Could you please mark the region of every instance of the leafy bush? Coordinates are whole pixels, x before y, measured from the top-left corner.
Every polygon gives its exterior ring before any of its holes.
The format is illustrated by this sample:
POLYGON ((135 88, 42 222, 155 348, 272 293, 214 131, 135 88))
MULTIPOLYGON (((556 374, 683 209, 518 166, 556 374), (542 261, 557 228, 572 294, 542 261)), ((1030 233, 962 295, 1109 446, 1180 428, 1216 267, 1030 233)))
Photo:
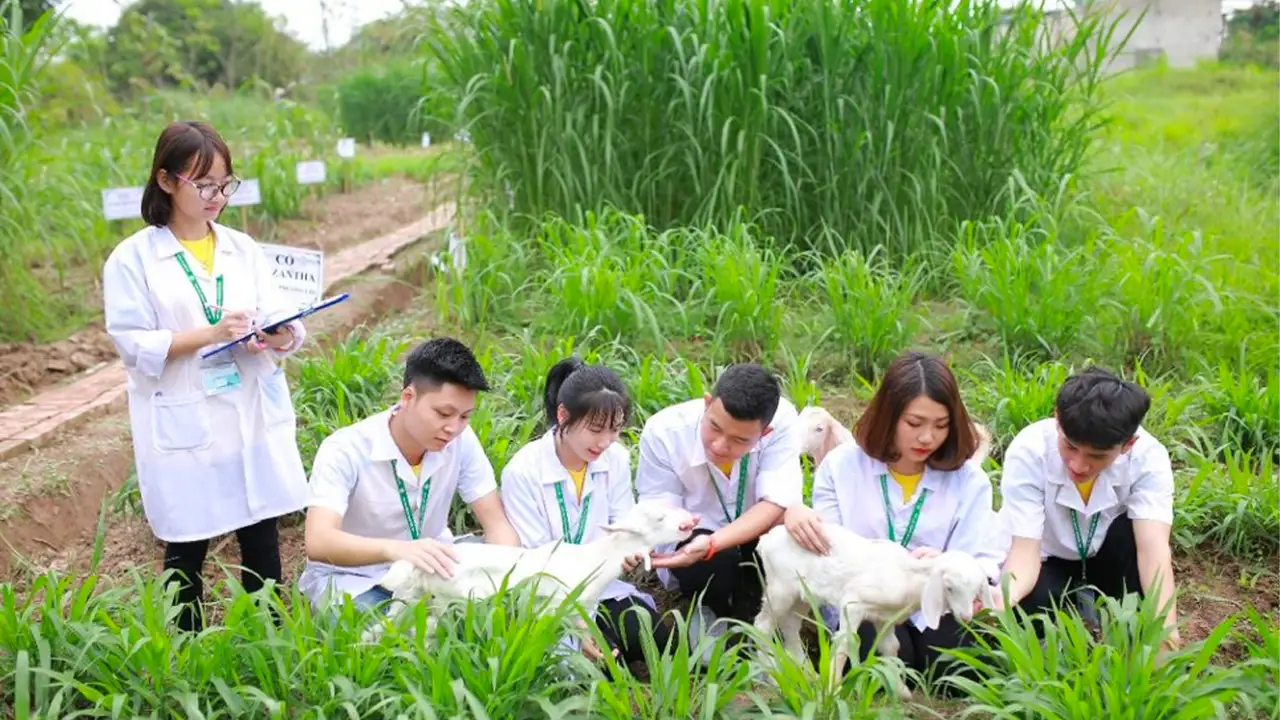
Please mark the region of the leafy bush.
POLYGON ((428 89, 424 96, 424 74, 419 64, 406 61, 393 61, 380 66, 365 67, 343 78, 338 85, 338 109, 343 127, 347 134, 362 142, 380 141, 388 144, 407 145, 419 143, 422 132, 429 132, 434 140, 445 140, 449 137, 452 118, 433 100, 439 96, 428 89))

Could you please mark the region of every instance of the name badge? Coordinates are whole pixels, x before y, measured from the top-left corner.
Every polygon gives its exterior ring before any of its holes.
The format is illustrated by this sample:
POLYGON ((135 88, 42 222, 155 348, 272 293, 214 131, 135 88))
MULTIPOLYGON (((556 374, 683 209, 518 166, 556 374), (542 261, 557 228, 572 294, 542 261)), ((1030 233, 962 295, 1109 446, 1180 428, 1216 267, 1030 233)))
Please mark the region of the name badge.
POLYGON ((242 378, 238 368, 235 364, 228 364, 219 366, 203 368, 202 373, 203 387, 207 396, 214 396, 223 394, 239 388, 242 383, 242 378))

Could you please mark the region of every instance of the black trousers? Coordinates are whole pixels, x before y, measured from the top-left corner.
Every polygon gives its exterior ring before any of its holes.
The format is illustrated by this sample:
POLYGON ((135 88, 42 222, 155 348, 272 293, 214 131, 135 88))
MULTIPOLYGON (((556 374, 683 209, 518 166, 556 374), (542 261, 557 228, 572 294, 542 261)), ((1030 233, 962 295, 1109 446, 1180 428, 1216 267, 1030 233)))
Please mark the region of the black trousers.
POLYGON ((601 600, 596 615, 596 622, 610 648, 617 648, 621 659, 627 663, 644 661, 643 636, 646 632, 641 620, 641 615, 648 616, 651 634, 658 652, 665 653, 672 649, 671 642, 674 635, 671 629, 661 622, 661 616, 637 597, 626 597, 621 599, 601 600))
MULTIPOLYGON (((939 675, 949 672, 952 664, 943 655, 944 650, 958 648, 973 642, 972 636, 951 613, 941 616, 938 628, 920 630, 907 621, 892 628, 899 643, 898 656, 907 667, 923 674, 932 672, 939 675)), ((875 649, 878 627, 869 622, 863 622, 858 629, 860 661, 865 662, 875 649)))
MULTIPOLYGON (((202 571, 207 556, 210 540, 202 540, 167 544, 164 557, 164 570, 178 571, 173 580, 179 584, 177 599, 182 608, 177 626, 183 631, 199 631, 205 626, 201 604, 204 597, 202 571)), ((280 582, 282 575, 277 518, 271 518, 237 530, 236 535, 241 553, 242 576, 241 582, 246 592, 254 592, 262 588, 267 580, 280 582)))
POLYGON ((1085 586, 1092 586, 1105 595, 1119 599, 1129 592, 1144 593, 1139 580, 1136 543, 1131 520, 1123 514, 1110 525, 1099 551, 1085 562, 1051 557, 1043 561, 1036 584, 1019 605, 1026 613, 1051 612, 1055 602, 1061 607, 1071 600, 1070 596, 1085 586))
MULTIPOLYGON (((763 575, 756 550, 756 540, 736 547, 720 550, 708 561, 698 562, 686 567, 670 570, 679 584, 681 595, 690 601, 702 592, 702 604, 708 608, 719 618, 732 618, 749 623, 753 621, 763 602, 763 575)), ((681 547, 699 535, 710 534, 710 530, 698 528, 689 539, 676 546, 681 547)))

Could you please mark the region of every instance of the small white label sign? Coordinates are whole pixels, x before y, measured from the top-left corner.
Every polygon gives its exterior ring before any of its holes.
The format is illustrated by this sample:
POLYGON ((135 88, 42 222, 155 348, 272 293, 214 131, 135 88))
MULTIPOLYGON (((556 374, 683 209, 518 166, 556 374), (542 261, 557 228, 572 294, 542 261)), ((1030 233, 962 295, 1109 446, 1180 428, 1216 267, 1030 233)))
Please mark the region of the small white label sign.
POLYGON ((424 148, 429 148, 431 145, 431 135, 427 132, 422 133, 421 146, 424 148))
POLYGON ((261 197, 259 181, 256 179, 247 179, 242 181, 238 189, 228 200, 228 206, 234 207, 239 206, 257 205, 261 203, 261 197))
POLYGON ((282 295, 290 306, 300 308, 313 304, 322 298, 324 286, 324 253, 317 250, 280 245, 259 243, 265 254, 275 282, 282 295))
POLYGON ((144 190, 143 186, 106 189, 102 190, 103 213, 105 218, 109 220, 121 220, 141 217, 141 204, 144 190))
POLYGON ((354 157, 356 153, 356 143, 354 138, 341 138, 337 144, 337 153, 339 157, 348 159, 354 157))
POLYGON ((322 161, 305 161, 299 162, 296 166, 296 179, 299 184, 315 184, 325 182, 327 176, 325 163, 322 161))

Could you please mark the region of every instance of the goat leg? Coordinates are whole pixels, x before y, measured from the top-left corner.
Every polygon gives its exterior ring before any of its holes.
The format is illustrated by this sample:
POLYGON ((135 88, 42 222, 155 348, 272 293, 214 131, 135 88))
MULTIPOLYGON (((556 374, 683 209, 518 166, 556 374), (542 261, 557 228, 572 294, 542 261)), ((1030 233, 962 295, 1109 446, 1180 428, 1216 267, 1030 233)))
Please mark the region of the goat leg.
POLYGON ((855 604, 846 604, 840 608, 840 617, 837 631, 833 640, 833 649, 829 680, 831 693, 834 693, 838 688, 844 672, 844 667, 849 659, 849 644, 852 639, 857 637, 856 633, 861 624, 864 613, 855 604))
MULTIPOLYGON (((896 634, 896 627, 890 622, 881 629, 881 639, 878 646, 878 651, 881 657, 897 657, 900 649, 900 643, 896 634)), ((905 701, 910 699, 912 693, 900 675, 895 677, 895 691, 899 698, 905 701)))

